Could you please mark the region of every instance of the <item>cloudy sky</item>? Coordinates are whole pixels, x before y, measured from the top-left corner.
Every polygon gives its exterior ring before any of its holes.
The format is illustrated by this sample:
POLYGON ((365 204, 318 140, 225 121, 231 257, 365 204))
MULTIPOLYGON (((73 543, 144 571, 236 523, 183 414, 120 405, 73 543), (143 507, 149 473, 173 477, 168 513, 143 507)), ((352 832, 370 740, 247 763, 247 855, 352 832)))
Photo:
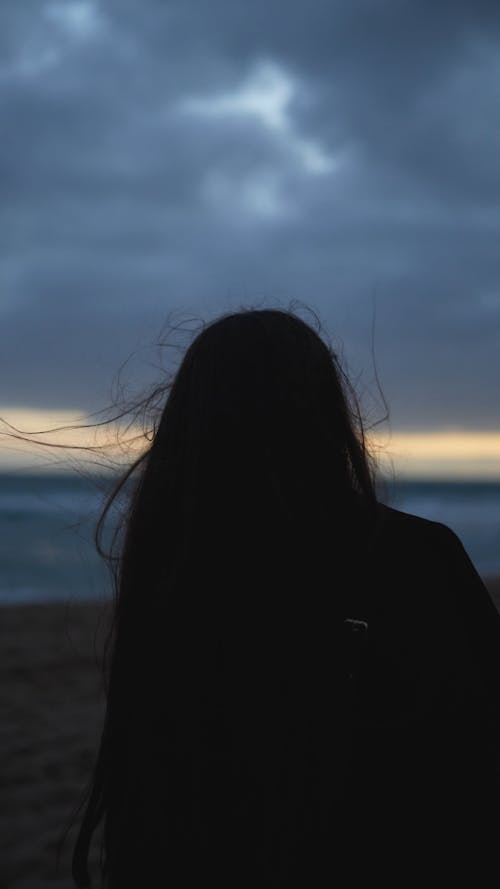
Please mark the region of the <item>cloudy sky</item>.
MULTIPOLYGON (((0 92, 2 127, 0 146, 0 415, 11 423, 80 415, 107 406, 119 366, 134 354, 125 376, 131 386, 152 378, 156 339, 169 313, 208 320, 221 312, 256 303, 285 307, 295 299, 315 310, 347 363, 372 422, 386 412, 376 386, 376 373, 390 410, 390 423, 382 426, 417 454, 418 447, 445 463, 462 447, 477 466, 500 472, 500 7, 496 0, 307 0, 237 2, 224 0, 3 0, 0 10, 0 92)), ((8 462, 6 441, 0 442, 0 462, 8 462)))

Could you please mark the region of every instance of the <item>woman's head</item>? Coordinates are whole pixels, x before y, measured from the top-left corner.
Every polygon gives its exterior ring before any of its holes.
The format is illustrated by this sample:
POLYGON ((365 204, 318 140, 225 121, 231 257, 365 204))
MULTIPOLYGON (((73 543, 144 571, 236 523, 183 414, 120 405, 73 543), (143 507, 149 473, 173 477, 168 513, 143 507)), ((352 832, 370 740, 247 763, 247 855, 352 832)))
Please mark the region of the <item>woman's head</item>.
POLYGON ((355 397, 333 351, 309 325, 289 312, 269 309, 230 313, 205 326, 188 349, 178 371, 146 461, 148 469, 158 481, 174 470, 187 531, 192 531, 197 518, 207 521, 216 509, 221 520, 223 507, 246 513, 249 503, 241 495, 254 500, 258 493, 267 492, 266 504, 280 509, 280 521, 287 519, 293 525, 302 515, 308 525, 316 519, 309 509, 304 515, 301 507, 309 505, 323 517, 332 517, 354 492, 369 502, 375 499, 360 414, 354 411, 355 397))
MULTIPOLYGON (((373 468, 356 399, 331 347, 309 325, 291 312, 262 308, 227 314, 204 326, 188 348, 166 395, 150 446, 132 468, 135 475, 117 567, 105 722, 88 804, 74 853, 74 877, 82 887, 91 833, 104 816, 106 859, 112 887, 131 873, 142 842, 148 844, 155 836, 191 837, 191 850, 205 842, 193 826, 198 805, 206 815, 212 808, 200 788, 216 762, 223 772, 218 787, 229 786, 228 760, 232 762, 248 811, 274 810, 270 801, 250 802, 249 784, 272 774, 272 748, 284 763, 284 739, 278 699, 288 699, 288 716, 318 697, 326 662, 331 664, 337 629, 348 608, 348 578, 376 516, 373 468), (189 783, 196 772, 200 799, 189 783)), ((305 727, 295 725, 297 739, 305 727)))

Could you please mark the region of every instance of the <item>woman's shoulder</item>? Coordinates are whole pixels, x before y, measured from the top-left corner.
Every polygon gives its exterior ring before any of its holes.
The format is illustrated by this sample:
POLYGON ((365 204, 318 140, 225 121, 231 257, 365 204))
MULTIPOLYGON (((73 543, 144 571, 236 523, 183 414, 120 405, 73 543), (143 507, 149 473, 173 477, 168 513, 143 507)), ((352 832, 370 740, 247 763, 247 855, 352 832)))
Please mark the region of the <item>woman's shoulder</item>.
POLYGON ((384 527, 395 529, 403 528, 407 531, 412 530, 428 533, 449 534, 456 536, 450 527, 443 523, 410 513, 401 510, 379 501, 378 504, 379 515, 384 527))
POLYGON ((463 548, 462 542, 456 533, 446 524, 407 512, 401 510, 383 503, 378 502, 378 517, 375 530, 375 536, 380 539, 389 538, 393 540, 397 538, 401 541, 414 542, 418 541, 422 542, 426 541, 434 544, 438 543, 450 548, 463 548))
POLYGON ((378 514, 371 540, 370 553, 375 571, 382 573, 388 584, 393 576, 399 586, 403 578, 407 591, 417 586, 422 598, 424 587, 455 583, 459 577, 475 585, 482 583, 459 536, 446 524, 409 513, 382 503, 378 503, 378 514))

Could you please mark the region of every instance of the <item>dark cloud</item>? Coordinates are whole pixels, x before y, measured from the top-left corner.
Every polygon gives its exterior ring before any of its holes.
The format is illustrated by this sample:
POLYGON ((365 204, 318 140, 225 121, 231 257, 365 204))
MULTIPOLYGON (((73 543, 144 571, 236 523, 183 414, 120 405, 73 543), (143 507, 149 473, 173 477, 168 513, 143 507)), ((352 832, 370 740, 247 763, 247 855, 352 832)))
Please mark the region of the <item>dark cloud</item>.
MULTIPOLYGON (((171 308, 210 316, 244 302, 299 299, 317 310, 333 337, 341 341, 353 372, 372 388, 371 326, 375 322, 375 361, 395 428, 449 425, 498 427, 500 358, 499 151, 500 7, 493 2, 295 2, 283 3, 128 0, 5 3, 0 14, 0 106, 4 130, 0 146, 0 338, 3 405, 87 409, 102 406, 119 365, 140 343, 152 342, 171 308)), ((134 365, 138 380, 150 372, 134 365)))

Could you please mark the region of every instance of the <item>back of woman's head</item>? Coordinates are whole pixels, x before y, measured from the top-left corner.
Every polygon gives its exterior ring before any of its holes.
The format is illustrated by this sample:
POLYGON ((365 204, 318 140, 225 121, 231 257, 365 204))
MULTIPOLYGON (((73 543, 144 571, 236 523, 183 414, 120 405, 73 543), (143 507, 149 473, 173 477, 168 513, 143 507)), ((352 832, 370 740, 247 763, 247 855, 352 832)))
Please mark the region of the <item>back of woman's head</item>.
POLYGON ((168 392, 150 447, 137 463, 117 577, 106 717, 88 805, 74 852, 73 873, 78 886, 84 886, 89 840, 103 817, 107 886, 124 888, 143 878, 146 868, 179 888, 208 870, 206 856, 240 862, 230 881, 242 887, 260 867, 259 885, 285 885, 280 854, 290 857, 304 831, 307 806, 326 817, 342 768, 341 753, 336 757, 332 738, 341 736, 341 666, 336 646, 343 618, 349 614, 349 584, 354 561, 359 560, 377 511, 373 475, 356 398, 331 347, 308 324, 290 312, 263 308, 228 314, 203 327, 186 352, 168 392), (185 883, 176 869, 187 854, 185 883), (316 780, 324 800, 312 799, 316 780))

